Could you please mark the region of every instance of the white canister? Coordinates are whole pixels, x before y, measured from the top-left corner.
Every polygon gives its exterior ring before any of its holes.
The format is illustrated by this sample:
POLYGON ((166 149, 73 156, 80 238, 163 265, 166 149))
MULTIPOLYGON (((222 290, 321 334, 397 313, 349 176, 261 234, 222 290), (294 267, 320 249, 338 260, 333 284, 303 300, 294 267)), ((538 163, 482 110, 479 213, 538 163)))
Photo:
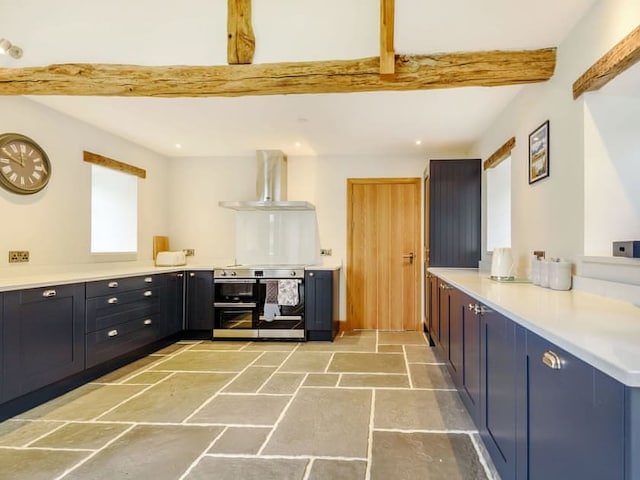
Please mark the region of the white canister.
POLYGON ((531 259, 531 280, 534 285, 540 285, 540 261, 538 257, 536 256, 532 256, 531 259))
POLYGON ((572 265, 570 262, 562 261, 552 262, 549 265, 549 285, 551 289, 558 290, 570 290, 572 278, 571 275, 571 269, 572 265))
POLYGON ((549 266, 550 262, 547 260, 542 259, 544 260, 539 260, 540 277, 540 281, 539 285, 548 288, 549 286, 549 266))

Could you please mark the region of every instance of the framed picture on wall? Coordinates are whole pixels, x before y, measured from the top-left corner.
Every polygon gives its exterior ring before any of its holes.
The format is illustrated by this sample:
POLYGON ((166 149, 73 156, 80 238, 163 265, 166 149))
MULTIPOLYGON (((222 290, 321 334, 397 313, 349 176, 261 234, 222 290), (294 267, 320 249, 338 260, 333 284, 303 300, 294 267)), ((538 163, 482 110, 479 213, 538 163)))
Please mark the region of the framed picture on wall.
POLYGON ((529 135, 529 184, 534 183, 544 178, 549 176, 550 159, 549 158, 549 121, 547 120, 529 135))

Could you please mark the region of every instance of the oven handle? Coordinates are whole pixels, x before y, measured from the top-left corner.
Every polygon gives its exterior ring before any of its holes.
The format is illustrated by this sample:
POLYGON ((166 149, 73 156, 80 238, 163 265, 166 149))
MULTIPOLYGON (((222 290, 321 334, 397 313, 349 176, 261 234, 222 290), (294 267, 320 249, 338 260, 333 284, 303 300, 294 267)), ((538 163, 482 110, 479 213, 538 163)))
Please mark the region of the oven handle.
POLYGON ((226 279, 218 278, 214 278, 214 283, 231 283, 242 284, 257 283, 257 281, 255 278, 249 279, 233 278, 235 279, 229 278, 224 278, 226 279))
MULTIPOLYGON (((302 320, 302 316, 276 316, 272 319, 275 320, 302 320)), ((267 321, 266 320, 265 316, 260 315, 259 320, 263 321, 267 321)))
POLYGON ((214 307, 239 307, 250 308, 254 308, 256 307, 256 303, 229 302, 214 302, 214 307))

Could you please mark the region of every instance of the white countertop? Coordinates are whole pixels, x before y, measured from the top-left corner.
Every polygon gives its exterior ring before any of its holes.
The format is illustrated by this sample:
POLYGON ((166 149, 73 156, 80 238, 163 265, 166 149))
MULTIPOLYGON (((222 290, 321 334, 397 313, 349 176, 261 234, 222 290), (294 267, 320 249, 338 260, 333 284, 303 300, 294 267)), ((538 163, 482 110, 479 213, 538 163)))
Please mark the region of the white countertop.
POLYGON ((488 274, 469 269, 429 268, 430 272, 531 331, 548 340, 628 386, 640 387, 640 308, 630 303, 579 291, 556 291, 526 283, 499 283, 488 278, 488 274))
MULTIPOLYGON (((216 268, 221 268, 232 263, 228 260, 214 260, 202 262, 194 262, 188 261, 187 265, 164 267, 157 267, 151 262, 123 262, 42 266, 30 265, 13 265, 0 269, 0 292, 31 288, 68 284, 141 275, 158 274, 189 270, 190 271, 212 271, 216 268)), ((326 263, 322 265, 308 266, 304 269, 315 270, 337 270, 341 268, 340 263, 326 263)))

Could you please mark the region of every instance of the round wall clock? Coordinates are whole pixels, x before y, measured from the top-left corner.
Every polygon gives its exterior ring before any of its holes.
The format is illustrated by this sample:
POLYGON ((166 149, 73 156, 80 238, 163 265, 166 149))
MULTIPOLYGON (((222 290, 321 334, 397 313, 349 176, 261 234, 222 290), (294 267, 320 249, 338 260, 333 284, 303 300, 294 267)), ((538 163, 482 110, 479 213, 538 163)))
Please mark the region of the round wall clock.
POLYGON ((23 135, 14 133, 0 134, 0 186, 12 192, 20 194, 33 194, 43 189, 47 184, 51 175, 51 169, 50 162, 46 153, 35 141, 23 135))

